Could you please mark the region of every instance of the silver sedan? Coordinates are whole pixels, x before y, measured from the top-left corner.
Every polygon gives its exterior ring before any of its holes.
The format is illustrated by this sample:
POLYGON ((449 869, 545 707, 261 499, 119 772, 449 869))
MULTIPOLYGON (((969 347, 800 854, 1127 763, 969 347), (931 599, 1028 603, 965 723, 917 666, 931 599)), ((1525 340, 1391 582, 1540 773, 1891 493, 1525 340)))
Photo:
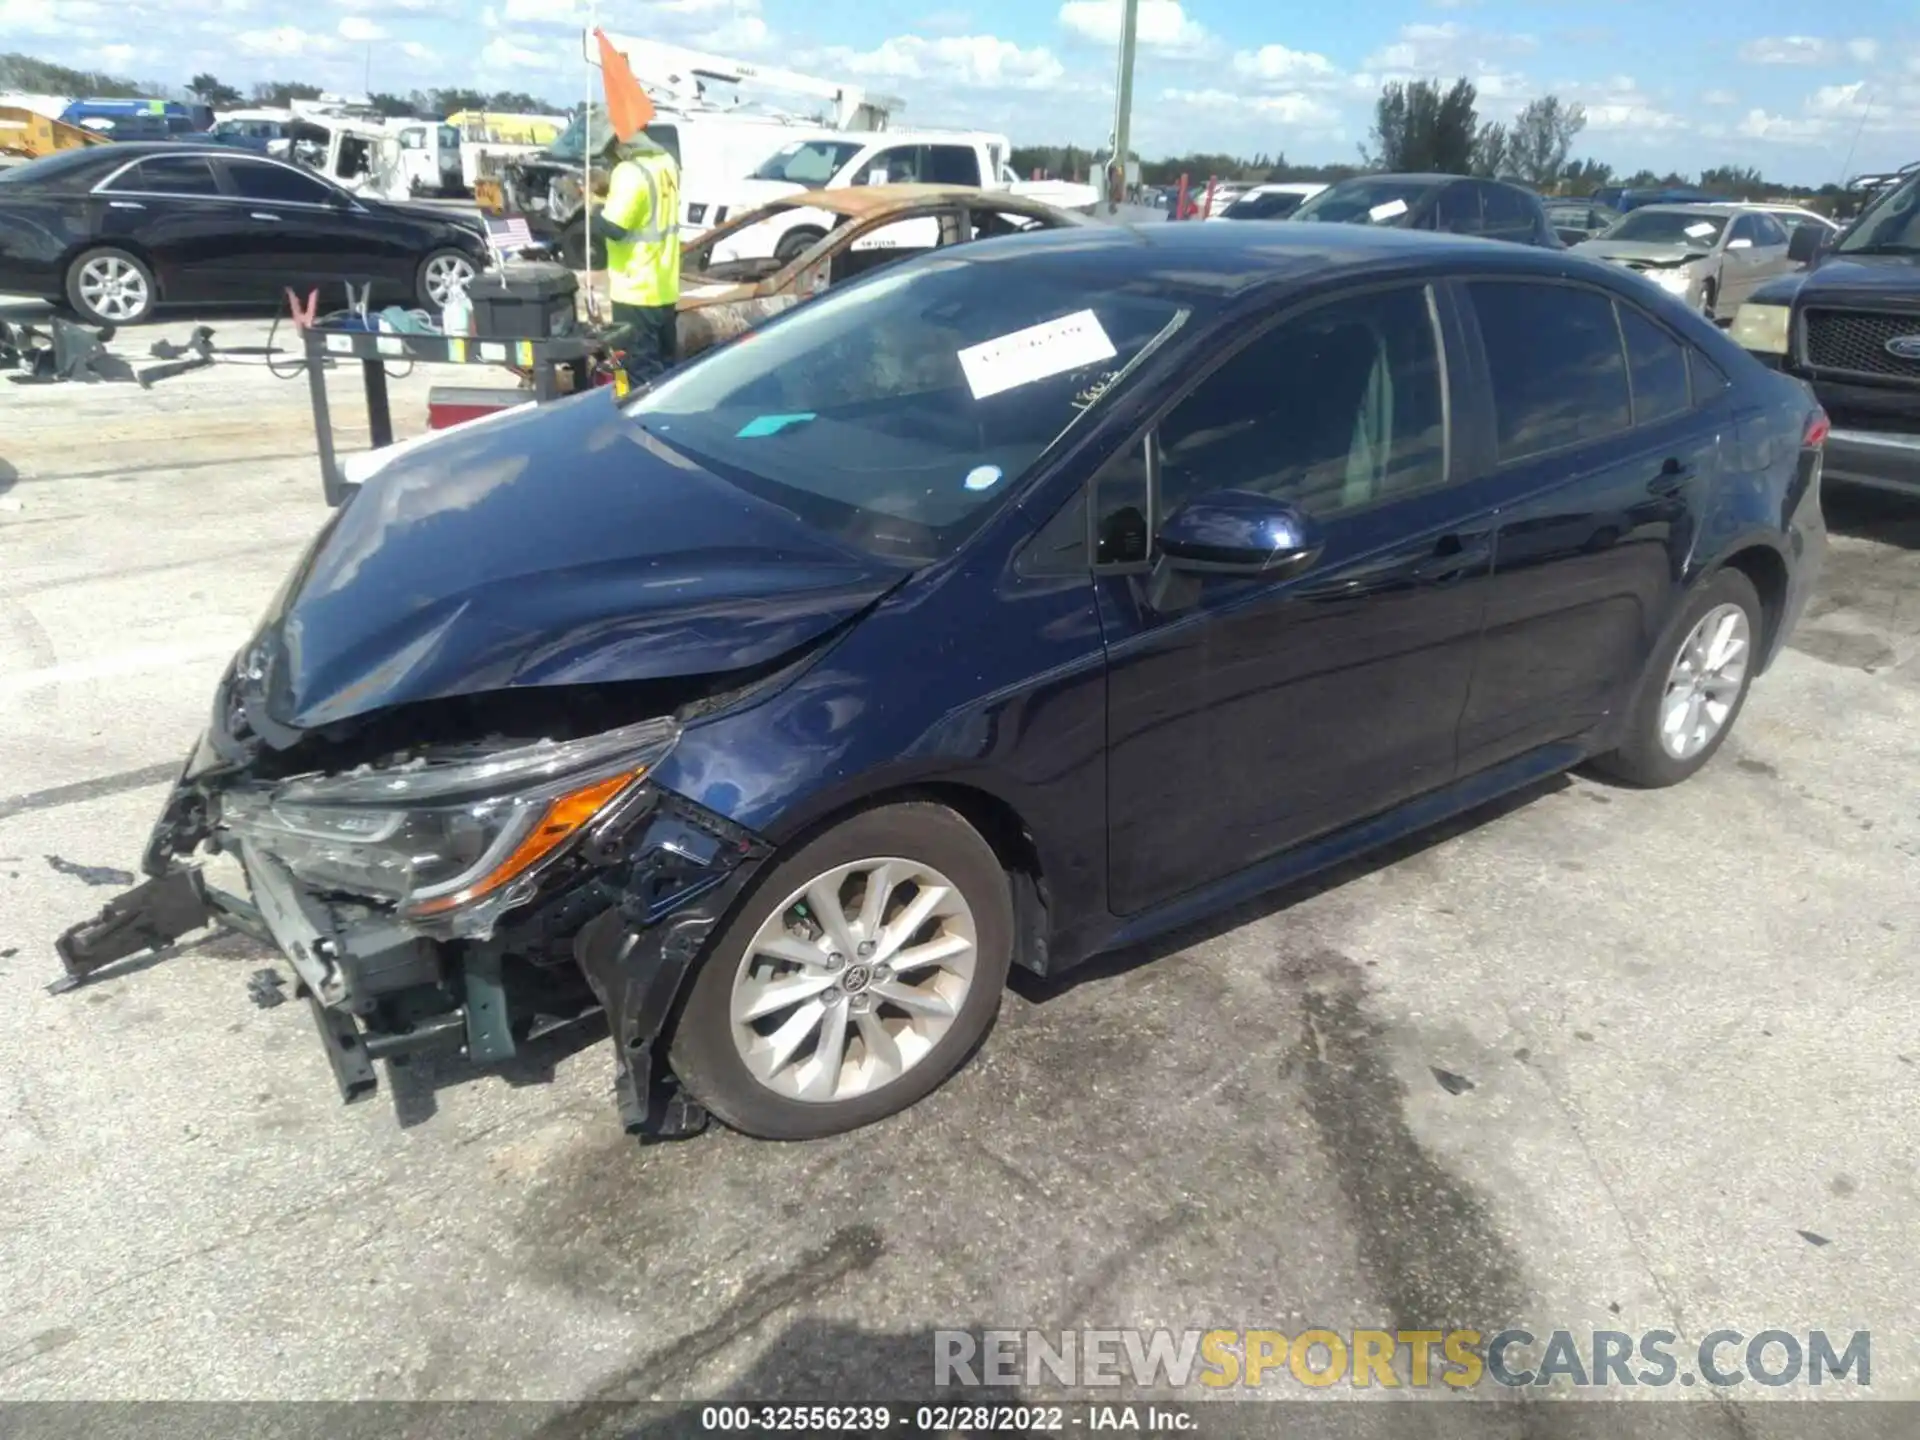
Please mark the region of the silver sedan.
POLYGON ((1570 247, 1577 252, 1631 268, 1713 320, 1731 317, 1745 298, 1764 281, 1800 267, 1788 257, 1789 234, 1779 217, 1763 206, 1736 204, 1645 205, 1628 213, 1600 235, 1570 247))

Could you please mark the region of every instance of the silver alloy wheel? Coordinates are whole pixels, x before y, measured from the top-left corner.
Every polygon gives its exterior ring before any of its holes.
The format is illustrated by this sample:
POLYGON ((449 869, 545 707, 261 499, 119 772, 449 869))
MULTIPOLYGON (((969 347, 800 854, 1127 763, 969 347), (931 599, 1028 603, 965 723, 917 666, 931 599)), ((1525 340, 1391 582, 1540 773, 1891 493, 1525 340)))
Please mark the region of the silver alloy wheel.
POLYGON ((876 857, 834 867, 792 892, 759 928, 737 968, 731 1001, 732 1032, 739 1055, 760 1085, 791 1099, 824 1103, 867 1095, 897 1080, 930 1052, 954 1024, 972 986, 978 935, 972 910, 954 882, 925 863, 897 857, 876 857))
POLYGON ((138 268, 121 256, 101 255, 89 259, 81 268, 78 287, 81 297, 94 313, 109 321, 126 321, 142 315, 150 303, 149 283, 138 268))
POLYGON ((1660 740, 1668 756, 1685 761, 1700 753, 1722 730, 1739 698, 1751 652, 1750 624, 1744 607, 1726 602, 1711 609, 1697 623, 1681 646, 1670 671, 1660 711, 1660 740))
POLYGON ((451 254, 441 254, 428 261, 425 276, 425 284, 429 298, 435 306, 445 307, 455 290, 464 291, 474 278, 475 270, 473 265, 463 257, 451 254))

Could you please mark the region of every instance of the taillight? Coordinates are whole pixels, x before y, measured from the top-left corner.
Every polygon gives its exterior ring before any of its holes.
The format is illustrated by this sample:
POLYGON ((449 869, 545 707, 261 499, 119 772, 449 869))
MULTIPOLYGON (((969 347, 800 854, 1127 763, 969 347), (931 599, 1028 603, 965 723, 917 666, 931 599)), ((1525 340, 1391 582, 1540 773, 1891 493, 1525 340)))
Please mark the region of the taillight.
POLYGON ((1808 419, 1802 442, 1804 448, 1816 449, 1822 446, 1828 437, 1832 428, 1829 416, 1822 408, 1816 407, 1808 419))

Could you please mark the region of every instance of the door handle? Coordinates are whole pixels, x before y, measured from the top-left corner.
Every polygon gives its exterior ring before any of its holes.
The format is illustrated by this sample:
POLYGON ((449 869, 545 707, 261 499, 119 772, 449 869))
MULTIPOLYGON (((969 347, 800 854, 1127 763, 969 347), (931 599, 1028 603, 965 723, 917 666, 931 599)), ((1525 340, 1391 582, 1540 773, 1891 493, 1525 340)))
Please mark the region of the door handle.
POLYGON ((109 208, 132 210, 142 210, 146 208, 142 203, 122 200, 109 201, 109 208))
POLYGON ((1649 493, 1659 496, 1670 496, 1678 492, 1694 474, 1694 468, 1675 457, 1670 457, 1664 461, 1659 473, 1649 485, 1649 493))
POLYGON ((1415 564, 1409 573, 1416 581, 1429 582, 1456 579, 1491 560, 1492 554, 1491 535, 1483 533, 1465 535, 1449 534, 1437 541, 1431 556, 1415 564))
POLYGON ((276 214, 267 212, 250 212, 250 217, 256 220, 265 221, 277 222, 282 218, 276 214))

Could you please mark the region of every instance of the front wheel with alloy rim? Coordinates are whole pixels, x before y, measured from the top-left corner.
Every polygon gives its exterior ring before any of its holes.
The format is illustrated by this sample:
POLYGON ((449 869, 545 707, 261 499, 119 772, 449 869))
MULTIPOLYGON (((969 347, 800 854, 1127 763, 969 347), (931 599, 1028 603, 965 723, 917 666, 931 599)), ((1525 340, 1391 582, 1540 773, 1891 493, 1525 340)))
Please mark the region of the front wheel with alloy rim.
POLYGON ((670 1043, 671 1066, 696 1099, 731 1127, 762 1138, 805 1140, 856 1128, 902 1110, 932 1091, 962 1063, 994 1019, 1012 956, 1012 899, 1005 871, 990 847, 960 815, 940 804, 908 801, 862 812, 813 839, 780 862, 763 878, 705 955, 670 1043))
POLYGON ((1627 719, 1626 739, 1619 749, 1595 761, 1599 768, 1631 783, 1649 787, 1672 785, 1688 778, 1708 762, 1729 733, 1745 701, 1760 654, 1763 612, 1753 582, 1741 571, 1724 568, 1692 592, 1653 657, 1627 719))
POLYGON ((82 317, 96 324, 119 325, 138 323, 150 317, 157 299, 155 281, 149 268, 135 256, 123 250, 102 247, 82 253, 69 266, 66 287, 67 300, 82 317))
POLYGON ((455 249, 441 249, 430 254, 420 266, 417 288, 420 304, 436 312, 443 309, 455 293, 465 291, 477 273, 475 264, 469 256, 455 249))

